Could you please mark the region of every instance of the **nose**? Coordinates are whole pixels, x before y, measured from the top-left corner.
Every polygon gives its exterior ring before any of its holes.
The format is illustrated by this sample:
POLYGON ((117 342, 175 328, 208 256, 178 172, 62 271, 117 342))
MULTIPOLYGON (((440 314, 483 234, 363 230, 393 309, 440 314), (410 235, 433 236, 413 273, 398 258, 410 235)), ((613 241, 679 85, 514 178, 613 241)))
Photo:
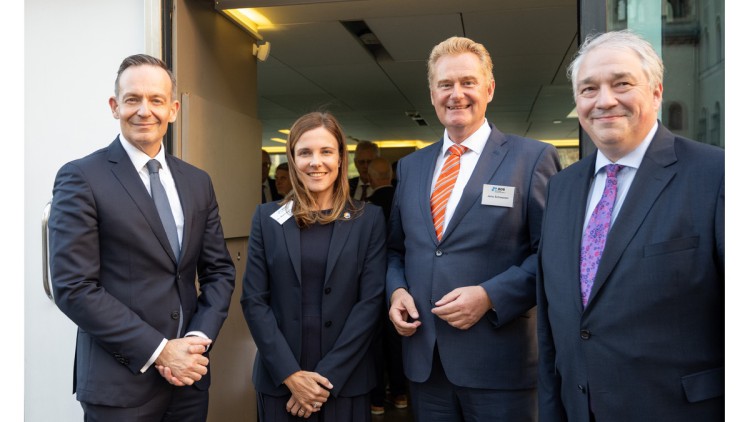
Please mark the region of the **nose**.
POLYGON ((453 99, 459 98, 459 99, 463 97, 463 88, 460 83, 457 83, 453 85, 453 86, 450 97, 453 99))
POLYGON ((617 100, 616 95, 610 86, 605 85, 599 88, 598 93, 596 100, 596 108, 607 109, 613 107, 617 104, 617 100))
POLYGON ((151 115, 149 104, 147 99, 145 99, 140 102, 138 109, 138 115, 141 116, 147 116, 151 115))
POLYGON ((312 153, 309 165, 314 167, 320 165, 320 155, 317 153, 312 153))

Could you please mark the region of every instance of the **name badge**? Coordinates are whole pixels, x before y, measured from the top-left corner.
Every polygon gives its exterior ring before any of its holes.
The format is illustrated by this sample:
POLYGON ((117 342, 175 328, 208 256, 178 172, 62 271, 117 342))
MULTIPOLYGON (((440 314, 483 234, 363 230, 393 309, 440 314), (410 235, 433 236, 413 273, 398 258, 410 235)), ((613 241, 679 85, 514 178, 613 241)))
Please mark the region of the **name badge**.
POLYGON ((515 187, 495 185, 483 184, 482 205, 499 206, 512 208, 513 206, 515 187))
POLYGON ((292 211, 293 201, 290 201, 271 215, 271 218, 275 219, 281 226, 285 222, 291 217, 293 216, 292 211))

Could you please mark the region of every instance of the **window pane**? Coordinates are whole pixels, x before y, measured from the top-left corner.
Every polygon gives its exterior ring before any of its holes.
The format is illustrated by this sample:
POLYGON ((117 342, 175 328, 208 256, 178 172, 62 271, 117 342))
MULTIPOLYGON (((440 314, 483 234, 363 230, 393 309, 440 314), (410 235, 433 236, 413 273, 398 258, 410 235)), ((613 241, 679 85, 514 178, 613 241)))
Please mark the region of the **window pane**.
POLYGON ((674 133, 702 142, 724 147, 724 34, 724 0, 607 0, 607 30, 631 29, 649 40, 663 59, 665 66, 663 103, 660 120, 674 133))

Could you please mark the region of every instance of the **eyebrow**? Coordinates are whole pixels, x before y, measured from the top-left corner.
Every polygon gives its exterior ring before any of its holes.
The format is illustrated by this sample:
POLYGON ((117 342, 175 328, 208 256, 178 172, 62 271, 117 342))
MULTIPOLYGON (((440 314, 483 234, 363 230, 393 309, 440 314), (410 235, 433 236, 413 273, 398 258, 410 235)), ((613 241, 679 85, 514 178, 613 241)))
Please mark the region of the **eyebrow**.
MULTIPOLYGON (((612 77, 610 78, 615 80, 624 78, 628 77, 631 78, 635 78, 634 74, 630 72, 615 72, 609 75, 612 77)), ((597 78, 593 77, 587 77, 580 81, 579 80, 579 85, 584 84, 590 84, 594 82, 597 78)))

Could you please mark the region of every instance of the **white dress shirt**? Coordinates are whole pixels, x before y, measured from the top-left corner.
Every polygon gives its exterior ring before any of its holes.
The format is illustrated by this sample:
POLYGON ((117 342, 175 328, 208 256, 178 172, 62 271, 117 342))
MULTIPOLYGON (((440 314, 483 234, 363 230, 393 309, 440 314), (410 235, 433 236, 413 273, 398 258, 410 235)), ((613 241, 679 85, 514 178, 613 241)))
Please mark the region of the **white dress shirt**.
POLYGON ((643 140, 638 147, 620 159, 615 163, 611 162, 601 151, 597 151, 596 163, 593 177, 595 177, 589 191, 587 211, 582 234, 585 233, 586 228, 595 208, 602 196, 606 182, 606 171, 603 171, 604 167, 610 164, 619 164, 625 166, 617 173, 617 194, 612 214, 610 226, 613 224, 622 206, 637 171, 641 163, 657 129, 659 123, 656 123, 643 140))
MULTIPOLYGON (((353 197, 355 199, 360 199, 362 192, 362 191, 365 187, 365 185, 364 185, 361 177, 359 177, 357 186, 355 187, 355 191, 353 197)), ((368 184, 365 193, 364 197, 362 197, 362 200, 366 200, 373 192, 372 186, 368 184)))
MULTIPOLYGON (((162 165, 159 173, 159 177, 166 192, 170 207, 176 224, 179 244, 182 244, 184 221, 184 216, 180 200, 175 183, 165 158, 165 154, 163 144, 155 158, 162 165)), ((146 164, 152 158, 134 146, 121 134, 120 141, 139 175, 147 190, 151 195, 151 190, 149 174, 146 164)))
MULTIPOLYGON (((491 132, 491 129, 486 119, 481 127, 459 145, 469 148, 460 158, 460 164, 459 173, 453 189, 446 205, 444 225, 444 233, 448 226, 450 221, 465 188, 474 170, 491 132)), ((449 149, 454 143, 449 136, 447 130, 444 131, 442 150, 437 160, 430 190, 431 194, 434 189, 442 169, 443 164, 448 156, 449 149)))

